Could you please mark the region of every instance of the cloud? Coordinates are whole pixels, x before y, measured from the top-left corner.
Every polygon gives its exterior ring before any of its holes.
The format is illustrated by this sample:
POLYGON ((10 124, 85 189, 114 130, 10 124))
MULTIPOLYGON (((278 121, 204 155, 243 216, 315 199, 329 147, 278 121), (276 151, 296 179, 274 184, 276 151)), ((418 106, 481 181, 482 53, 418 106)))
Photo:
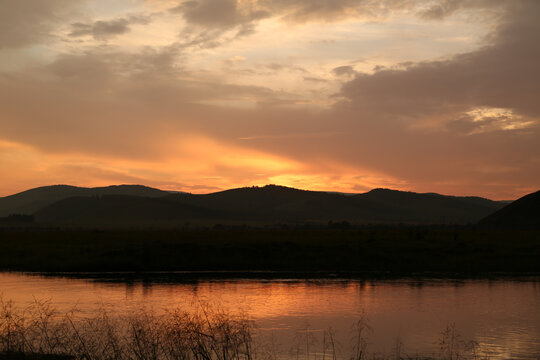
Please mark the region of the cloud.
POLYGON ((331 71, 337 76, 353 76, 357 74, 357 72, 355 71, 353 66, 346 65, 348 66, 342 66, 336 67, 331 71))
POLYGON ((362 164, 416 184, 426 181, 456 188, 472 181, 492 188, 522 184, 537 185, 540 172, 535 159, 540 150, 540 104, 537 100, 540 89, 540 50, 537 45, 540 41, 540 3, 531 1, 514 1, 508 8, 504 20, 488 38, 486 44, 478 50, 437 61, 428 61, 410 64, 401 69, 387 68, 371 74, 360 74, 343 85, 340 95, 346 99, 331 111, 336 126, 348 129, 351 135, 333 146, 333 154, 346 162, 362 164), (517 170, 501 174, 495 170, 511 166, 517 170), (494 170, 491 174, 476 171, 485 165, 494 170), (480 108, 488 111, 480 117, 470 114, 480 108))
POLYGON ((203 27, 220 28, 231 28, 240 25, 245 25, 255 20, 267 17, 269 14, 262 10, 255 9, 246 2, 242 2, 234 0, 192 0, 185 1, 176 7, 172 8, 170 12, 182 14, 185 20, 192 25, 199 25, 203 27))
POLYGON ((246 58, 242 56, 238 55, 231 57, 223 61, 226 65, 230 65, 229 66, 238 64, 246 61, 246 58))
POLYGON ((131 16, 127 18, 121 18, 110 20, 101 20, 90 23, 72 23, 72 30, 68 35, 71 37, 91 36, 97 40, 103 40, 126 33, 130 31, 130 26, 134 24, 148 24, 151 18, 144 16, 131 16))
MULTIPOLYGON (((229 29, 242 26, 240 33, 246 33, 247 28, 251 34, 255 22, 264 18, 279 17, 289 22, 328 21, 348 15, 352 15, 352 11, 358 8, 365 1, 355 0, 313 0, 309 1, 301 0, 264 0, 254 2, 250 1, 224 0, 188 0, 169 10, 173 13, 181 14, 189 25, 195 25, 205 28, 229 29)), ((375 7, 372 0, 370 6, 375 7)))
POLYGON ((51 33, 54 29, 68 18, 71 13, 76 7, 80 6, 83 1, 77 0, 49 0, 45 1, 23 0, 2 0, 0 15, 0 50, 4 48, 18 48, 38 43, 51 37, 51 33))
MULTIPOLYGON (((216 18, 208 2, 201 1, 174 10, 186 17, 188 24, 181 38, 169 46, 136 48, 129 51, 109 45, 66 50, 49 63, 28 68, 23 72, 0 73, 0 133, 3 138, 21 144, 30 144, 54 165, 55 156, 68 153, 74 161, 62 161, 63 174, 89 173, 93 179, 153 179, 153 184, 206 184, 204 177, 221 177, 207 186, 214 188, 251 184, 271 179, 307 186, 311 183, 330 189, 341 182, 354 189, 387 184, 420 191, 436 191, 457 194, 474 194, 511 198, 538 184, 540 165, 540 104, 537 100, 540 93, 539 6, 537 2, 516 1, 511 3, 497 28, 477 50, 436 61, 415 62, 377 68, 373 74, 360 74, 351 66, 340 66, 328 71, 328 80, 345 82, 336 97, 343 100, 323 112, 298 105, 306 98, 260 86, 234 84, 235 76, 232 72, 218 76, 205 68, 190 67, 190 62, 207 61, 206 55, 216 46, 244 31, 250 32, 263 15, 242 2, 221 4, 224 18, 216 18), (84 166, 97 171, 73 167, 77 159, 85 159, 84 166), (205 49, 192 58, 191 46, 205 49), (267 164, 275 170, 261 178, 267 164), (228 160, 239 153, 242 161, 228 160), (268 160, 256 167, 259 157, 268 160), (110 172, 115 169, 122 169, 118 175, 110 172)), ((419 14, 418 1, 385 1, 377 11, 374 1, 303 2, 299 1, 258 1, 263 10, 286 21, 328 21, 360 11, 382 14, 394 3, 419 14)), ((275 74, 294 71, 300 81, 305 76, 307 84, 315 83, 306 70, 279 58, 265 64, 244 49, 230 49, 220 60, 241 54, 247 57, 241 68, 255 60, 254 71, 275 74)), ((108 37, 129 30, 130 22, 98 32, 96 22, 87 22, 86 36, 108 37)), ((44 36, 29 36, 16 46, 44 40, 44 36)), ((12 149, 9 158, 16 158, 24 150, 12 149)), ((55 24, 40 29, 46 34, 55 24)), ((337 64, 352 64, 341 58, 337 64)), ((40 171, 28 177, 39 177, 40 171)))
POLYGON ((457 120, 451 121, 447 124, 448 129, 464 134, 469 135, 477 134, 492 131, 503 131, 525 129, 532 126, 535 126, 535 121, 526 121, 522 117, 515 114, 511 110, 495 108, 476 108, 463 114, 461 118, 457 120))
POLYGON ((170 9, 169 11, 174 14, 181 14, 188 26, 182 30, 179 35, 182 46, 186 48, 195 47, 206 49, 216 48, 226 43, 251 35, 255 33, 256 21, 270 16, 270 14, 263 10, 257 9, 245 2, 234 0, 192 0, 182 2, 177 6, 170 9), (225 33, 230 30, 236 30, 235 35, 224 37, 225 33))
POLYGON ((181 47, 174 45, 160 48, 146 48, 137 52, 129 53, 108 49, 95 48, 80 54, 63 54, 51 63, 20 73, 0 74, 0 106, 2 113, 0 128, 3 137, 22 143, 29 143, 44 151, 61 152, 68 151, 99 153, 104 155, 121 154, 145 158, 165 155, 168 151, 162 148, 163 141, 156 141, 161 135, 178 132, 203 133, 214 127, 218 129, 228 121, 239 122, 236 117, 249 121, 235 111, 220 108, 216 104, 232 103, 253 106, 258 102, 276 102, 294 99, 294 95, 277 92, 258 86, 231 84, 213 75, 196 74, 184 69, 181 47), (22 104, 32 103, 31 107, 22 104))
MULTIPOLYGON (((349 19, 356 21, 379 21, 398 13, 411 13, 425 19, 441 19, 450 15, 459 9, 479 9, 483 11, 487 8, 498 14, 501 10, 503 2, 498 0, 489 1, 479 0, 482 4, 476 6, 473 1, 459 0, 437 0, 429 2, 430 6, 426 7, 426 0, 273 0, 190 0, 181 2, 176 6, 169 9, 170 13, 182 15, 188 26, 180 32, 180 40, 186 47, 197 46, 204 48, 216 48, 239 38, 254 34, 260 21, 264 19, 271 19, 293 25, 297 25, 309 23, 331 23, 349 19), (223 38, 225 32, 236 30, 236 35, 223 38)), ((484 12, 489 15, 489 11, 484 12)))
POLYGON ((277 18, 290 23, 297 23, 320 22, 324 23, 337 21, 349 18, 354 18, 358 20, 367 20, 382 19, 393 13, 402 12, 412 12, 425 19, 439 20, 451 15, 461 9, 474 9, 481 10, 501 8, 509 2, 505 0, 438 0, 426 2, 425 0, 286 0, 260 0, 256 1, 236 0, 188 0, 181 3, 169 11, 181 14, 189 24, 209 28, 231 28, 241 25, 252 24, 256 21, 267 18, 277 18))
MULTIPOLYGON (((540 89, 540 51, 537 45, 540 39, 540 3, 523 1, 511 3, 503 20, 479 49, 443 60, 404 64, 397 67, 382 68, 372 74, 357 74, 355 78, 345 83, 339 95, 345 99, 329 110, 316 114, 283 114, 279 118, 290 120, 273 125, 259 129, 245 138, 281 127, 283 134, 306 130, 323 133, 339 130, 340 134, 318 139, 305 138, 300 141, 284 136, 268 138, 252 137, 249 143, 264 150, 271 150, 294 158, 304 163, 319 163, 323 157, 356 168, 368 168, 404 181, 426 191, 435 188, 448 193, 472 193, 511 198, 537 186, 540 175, 538 164, 540 149, 540 104, 537 100, 540 89), (483 112, 481 117, 473 112, 483 112)), ((278 119, 279 114, 272 118, 269 111, 265 114, 269 119, 278 119)), ((352 69, 342 68, 337 73, 347 73, 352 69)), ((257 119, 266 118, 259 113, 257 119)))
POLYGON ((356 106, 379 107, 384 108, 384 112, 409 116, 417 116, 437 113, 446 108, 457 110, 479 106, 511 109, 523 115, 532 116, 540 116, 540 104, 535 96, 540 92, 540 48, 536 45, 540 40, 540 24, 537 20, 540 15, 540 2, 523 1, 520 6, 511 7, 505 23, 501 24, 494 34, 490 36, 490 42, 480 50, 455 56, 447 60, 423 62, 409 65, 403 70, 385 69, 378 71, 371 75, 361 74, 343 86, 342 95, 351 100, 356 106))
POLYGON ((303 80, 306 81, 314 83, 325 83, 329 81, 326 79, 310 76, 305 76, 304 75, 303 80))
POLYGON ((420 11, 419 14, 422 18, 433 20, 440 20, 452 15, 456 12, 463 9, 479 9, 483 10, 488 9, 492 9, 496 7, 502 7, 507 6, 509 2, 506 0, 441 0, 432 3, 425 9, 420 11))

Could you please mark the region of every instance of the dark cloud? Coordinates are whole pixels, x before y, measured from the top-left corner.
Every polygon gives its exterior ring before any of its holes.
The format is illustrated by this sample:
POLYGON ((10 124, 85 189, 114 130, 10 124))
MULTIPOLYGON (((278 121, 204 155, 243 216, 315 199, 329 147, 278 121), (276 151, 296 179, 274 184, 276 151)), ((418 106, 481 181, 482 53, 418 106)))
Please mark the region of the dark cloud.
MULTIPOLYGON (((531 1, 516 1, 509 5, 504 20, 480 49, 445 60, 403 64, 395 68, 383 68, 370 75, 361 73, 344 85, 340 95, 347 99, 328 111, 316 115, 288 114, 290 122, 279 124, 283 134, 299 131, 293 127, 300 124, 311 131, 330 133, 338 129, 344 133, 317 140, 306 138, 299 142, 283 136, 268 138, 252 138, 251 145, 292 157, 306 163, 317 163, 322 158, 329 158, 355 167, 373 169, 402 180, 418 189, 430 190, 436 187, 450 193, 473 193, 511 197, 523 194, 524 189, 537 189, 540 176, 540 104, 537 100, 540 90, 540 49, 537 45, 540 41, 540 3, 531 1), (466 113, 479 108, 486 108, 488 115, 475 119, 466 113), (489 109, 505 109, 510 115, 489 115, 489 109)), ((258 133, 276 131, 269 128, 258 133)))
POLYGON ((444 0, 436 4, 431 5, 428 9, 424 10, 421 14, 424 18, 431 19, 441 19, 453 13, 458 10, 460 6, 463 1, 459 0, 444 0))
POLYGON ((329 81, 326 79, 321 78, 317 77, 309 76, 304 76, 303 79, 305 81, 316 83, 325 83, 329 81))
POLYGON ((270 17, 282 17, 288 21, 301 22, 316 20, 330 21, 337 18, 341 18, 352 10, 362 5, 365 0, 295 0, 291 1, 285 0, 262 0, 255 3, 241 2, 234 0, 191 0, 183 2, 171 9, 171 12, 181 14, 190 25, 197 25, 202 27, 228 29, 240 26, 252 26, 255 21, 270 17))
MULTIPOLYGON (((150 48, 134 53, 125 53, 105 48, 88 50, 84 53, 62 55, 50 64, 22 73, 0 74, 0 107, 2 111, 0 134, 5 138, 51 152, 96 154, 146 160, 167 157, 171 140, 184 134, 200 134, 226 145, 248 146, 254 149, 296 160, 309 168, 324 168, 324 162, 340 164, 352 172, 364 169, 398 179, 415 190, 446 192, 456 194, 472 193, 512 198, 525 188, 537 188, 540 177, 540 130, 537 124, 540 117, 540 47, 540 3, 533 1, 511 1, 503 21, 480 49, 444 60, 408 64, 394 68, 380 68, 372 74, 355 74, 353 67, 343 66, 332 69, 334 75, 351 75, 355 78, 344 84, 339 96, 345 99, 330 109, 319 112, 294 106, 298 102, 294 95, 277 93, 261 86, 241 86, 229 84, 222 79, 188 72, 182 62, 186 46, 210 46, 221 41, 224 29, 248 30, 257 16, 223 3, 224 19, 215 19, 209 12, 208 3, 198 2, 177 10, 188 16, 191 27, 203 27, 185 33, 185 42, 162 48, 150 48), (507 109, 521 120, 506 116, 474 118, 466 113, 478 107, 507 109), (228 102, 248 101, 256 106, 241 108, 216 105, 228 102), (290 135, 307 133, 322 134, 318 136, 290 135)), ((280 15, 298 19, 317 18, 330 10, 337 16, 340 3, 343 10, 355 4, 374 5, 374 1, 342 2, 276 1, 273 6, 281 6, 280 15)), ((288 64, 267 64, 265 71, 294 71, 288 64)))
POLYGON ((401 69, 382 69, 370 75, 361 73, 342 87, 341 95, 349 100, 337 105, 331 113, 336 125, 348 129, 351 135, 333 147, 334 153, 349 162, 372 167, 415 184, 425 181, 458 185, 473 181, 484 186, 497 182, 501 187, 526 184, 530 187, 538 186, 540 171, 536 154, 540 154, 540 104, 537 100, 540 90, 540 24, 540 3, 533 1, 516 1, 509 4, 504 22, 489 36, 486 45, 478 50, 445 60, 409 64, 401 69), (516 116, 486 116, 480 119, 473 119, 465 113, 478 108, 501 108, 511 112, 516 116), (501 169, 514 169, 503 173, 501 169))
POLYGON ((96 21, 92 23, 76 23, 72 24, 72 30, 68 35, 72 37, 91 36, 97 40, 103 40, 126 33, 130 31, 130 26, 134 24, 148 24, 150 20, 150 17, 140 16, 133 16, 126 18, 121 18, 107 21, 103 20, 96 21))
POLYGON ((25 0, 2 0, 0 4, 0 50, 3 48, 15 48, 22 47, 40 42, 50 37, 50 32, 67 19, 72 10, 83 2, 79 0, 49 0, 45 1, 25 0))
POLYGON ((351 15, 351 12, 356 12, 359 8, 363 6, 363 1, 355 0, 339 0, 335 1, 331 0, 294 1, 279 0, 277 1, 268 1, 269 5, 282 12, 286 20, 294 22, 323 21, 325 22, 343 18, 344 16, 351 15))
POLYGON ((443 108, 462 109, 477 106, 505 108, 513 109, 523 115, 540 116, 540 104, 537 100, 537 96, 540 92, 540 49, 537 45, 540 41, 540 2, 524 1, 521 6, 510 9, 505 23, 500 25, 496 32, 490 37, 490 43, 480 50, 456 56, 448 60, 442 61, 424 62, 407 66, 404 70, 384 69, 369 75, 362 74, 343 86, 342 95, 348 98, 357 106, 379 108, 387 113, 415 116, 439 113, 443 108))
POLYGON ((333 73, 337 76, 353 76, 357 74, 357 72, 355 71, 353 66, 352 66, 346 65, 348 66, 340 66, 333 69, 332 70, 333 73))
POLYGON ((192 47, 204 49, 208 49, 215 48, 220 46, 225 42, 233 40, 234 38, 225 39, 223 36, 223 31, 220 29, 211 29, 199 31, 195 29, 188 28, 181 32, 180 37, 179 45, 184 48, 188 48, 192 47))
POLYGON ((255 33, 255 25, 252 23, 248 23, 240 26, 235 36, 235 38, 240 38, 246 36, 253 35, 251 34, 255 33))
POLYGON ((495 7, 504 7, 511 3, 507 0, 440 0, 430 4, 428 8, 420 11, 419 14, 422 18, 434 20, 440 20, 451 15, 460 10, 465 9, 492 9, 495 7))
POLYGON ((469 135, 492 131, 504 131, 509 128, 520 129, 522 124, 522 123, 506 116, 492 117, 486 117, 479 119, 475 119, 465 116, 462 118, 448 122, 446 125, 448 129, 463 135, 469 135))
POLYGON ((241 25, 245 26, 256 20, 269 16, 267 12, 250 8, 240 8, 237 0, 192 0, 183 2, 176 7, 171 9, 171 12, 182 14, 188 24, 197 25, 214 28, 232 28, 241 25))
POLYGON ((184 47, 214 48, 254 33, 256 26, 256 21, 269 16, 267 12, 261 10, 257 10, 252 7, 245 7, 241 8, 236 0, 192 0, 183 2, 169 11, 173 13, 181 14, 186 21, 188 25, 180 34, 180 41, 184 47), (226 31, 235 29, 236 33, 231 36, 225 36, 226 31))
POLYGON ((445 17, 462 8, 467 9, 496 9, 501 8, 504 0, 478 0, 478 5, 472 0, 437 0, 429 3, 430 7, 426 9, 426 2, 422 0, 259 0, 255 2, 231 0, 190 0, 181 2, 178 6, 171 8, 170 12, 182 15, 189 26, 180 35, 181 41, 188 46, 198 46, 204 48, 215 48, 238 38, 253 34, 256 30, 256 26, 259 20, 273 17, 292 24, 296 24, 312 22, 332 22, 341 20, 345 18, 355 18, 359 20, 370 20, 383 18, 394 12, 408 11, 415 13, 420 17, 432 19, 445 17), (223 40, 223 33, 237 28, 236 35, 223 40))
POLYGON ((438 0, 427 2, 423 0, 259 0, 255 2, 241 2, 234 0, 191 0, 182 2, 177 6, 171 9, 171 12, 181 14, 189 24, 213 28, 233 28, 240 25, 250 24, 261 19, 271 17, 277 17, 292 23, 319 22, 330 22, 353 17, 361 19, 375 19, 384 17, 394 12, 405 11, 416 12, 420 17, 428 19, 441 19, 448 16, 461 9, 493 9, 507 5, 508 0, 438 0))
POLYGON ((466 135, 472 133, 482 127, 486 122, 490 123, 494 120, 492 119, 485 120, 480 123, 474 122, 467 118, 462 118, 450 121, 446 125, 449 130, 457 133, 466 135))

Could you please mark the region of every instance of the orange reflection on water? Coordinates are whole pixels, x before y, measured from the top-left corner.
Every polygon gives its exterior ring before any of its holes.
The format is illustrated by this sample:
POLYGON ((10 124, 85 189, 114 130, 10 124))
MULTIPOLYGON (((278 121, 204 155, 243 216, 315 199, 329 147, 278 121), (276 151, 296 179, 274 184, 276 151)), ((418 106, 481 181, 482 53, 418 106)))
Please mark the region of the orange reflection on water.
POLYGON ((476 340, 484 354, 489 354, 491 359, 522 358, 534 358, 540 351, 540 279, 482 280, 417 280, 369 281, 325 280, 316 281, 278 280, 229 280, 174 282, 174 277, 163 276, 153 281, 133 280, 122 282, 109 282, 7 273, 0 273, 0 291, 5 299, 11 299, 21 307, 33 302, 33 298, 49 299, 60 312, 66 312, 76 307, 83 315, 90 316, 103 308, 114 314, 128 314, 142 307, 159 313, 176 308, 189 311, 198 309, 202 303, 218 306, 232 313, 242 314, 253 320, 261 332, 273 334, 283 346, 289 347, 299 330, 308 328, 320 335, 324 329, 331 327, 335 330, 337 340, 346 348, 351 338, 351 325, 365 314, 374 332, 368 336, 371 350, 389 354, 399 337, 409 355, 420 354, 437 355, 442 330, 454 322, 463 340, 476 340))

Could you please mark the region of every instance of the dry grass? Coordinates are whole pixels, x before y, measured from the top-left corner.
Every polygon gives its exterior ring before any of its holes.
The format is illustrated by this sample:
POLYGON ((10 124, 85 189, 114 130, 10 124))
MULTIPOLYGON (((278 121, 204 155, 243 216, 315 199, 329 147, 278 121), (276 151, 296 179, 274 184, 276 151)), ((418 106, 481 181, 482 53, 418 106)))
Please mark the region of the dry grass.
POLYGON ((78 359, 95 360, 216 360, 252 360, 252 323, 244 318, 231 315, 224 311, 202 305, 197 313, 176 310, 160 315, 141 310, 131 316, 123 317, 112 317, 106 311, 102 311, 95 317, 85 318, 73 311, 66 314, 58 314, 48 302, 36 300, 32 305, 22 309, 17 309, 11 301, 0 300, 0 354, 16 354, 67 355, 78 359))
MULTIPOLYGON (((0 296, 0 360, 65 360, 70 359, 93 360, 276 360, 284 358, 299 360, 361 360, 374 359, 417 360, 429 358, 407 355, 403 343, 398 338, 391 356, 370 353, 368 347, 370 337, 373 331, 365 314, 358 319, 351 330, 351 348, 344 352, 336 341, 334 331, 330 328, 318 334, 307 327, 298 333, 296 347, 287 355, 281 353, 274 342, 256 343, 254 339, 254 324, 244 316, 232 315, 220 308, 201 304, 197 311, 186 312, 178 309, 159 315, 142 309, 129 316, 112 316, 104 309, 92 317, 85 317, 76 311, 60 314, 46 301, 36 300, 26 308, 17 308, 12 301, 4 301, 0 296)), ((479 356, 480 350, 476 342, 464 342, 453 324, 440 333, 438 360, 478 360, 487 358, 479 356)))

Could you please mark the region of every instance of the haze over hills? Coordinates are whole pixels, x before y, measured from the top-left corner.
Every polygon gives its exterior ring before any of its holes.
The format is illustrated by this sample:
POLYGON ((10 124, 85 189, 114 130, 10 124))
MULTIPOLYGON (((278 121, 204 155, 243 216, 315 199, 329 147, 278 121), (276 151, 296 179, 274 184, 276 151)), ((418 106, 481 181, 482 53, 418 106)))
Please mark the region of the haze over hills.
POLYGON ((0 199, 0 214, 4 216, 15 213, 35 215, 35 222, 53 224, 141 224, 158 222, 179 224, 186 221, 199 220, 211 221, 215 223, 222 221, 240 223, 250 222, 267 223, 289 223, 347 221, 354 224, 371 223, 452 224, 462 224, 473 223, 502 208, 507 203, 476 197, 463 197, 447 196, 431 193, 423 194, 384 189, 377 189, 361 194, 345 194, 302 190, 274 185, 233 189, 209 194, 174 193, 137 185, 126 185, 97 188, 82 188, 61 185, 34 189, 0 199))

